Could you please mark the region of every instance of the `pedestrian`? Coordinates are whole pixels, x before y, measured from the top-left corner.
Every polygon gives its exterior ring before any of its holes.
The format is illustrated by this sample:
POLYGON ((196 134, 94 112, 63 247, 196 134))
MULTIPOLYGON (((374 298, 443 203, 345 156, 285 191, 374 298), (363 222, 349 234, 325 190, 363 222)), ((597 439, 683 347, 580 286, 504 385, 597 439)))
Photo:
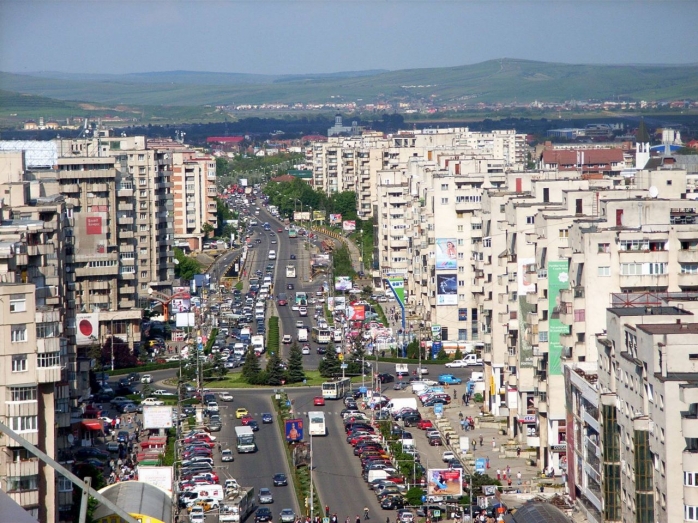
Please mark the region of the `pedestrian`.
POLYGON ((462 398, 462 403, 467 406, 467 404, 466 397, 467 399, 466 393, 463 393, 462 398))
POLYGON ((486 469, 490 470, 490 460, 489 456, 487 457, 486 458, 486 469))
POLYGON ((472 443, 473 447, 473 451, 476 451, 477 447, 477 443, 475 439, 473 439, 472 443))
POLYGON ((507 465, 505 474, 506 474, 505 478, 506 476, 510 476, 511 474, 511 470, 509 465, 507 465))
POLYGON ((462 419, 461 418, 460 423, 461 427, 463 431, 467 431, 466 425, 466 421, 462 419))
POLYGON ((357 514, 355 521, 355 523, 361 523, 361 519, 357 514))
POLYGON ((517 458, 518 457, 520 457, 521 451, 521 450, 520 446, 517 446, 516 451, 517 458))
POLYGON ((370 519, 369 512, 369 511, 368 507, 364 507, 364 520, 366 520, 370 519))
POLYGON ((494 436, 493 435, 492 442, 492 448, 493 450, 496 449, 496 441, 494 436))
POLYGON ((330 510, 328 505, 325 505, 325 517, 329 517, 330 510))
POLYGON ((517 485, 521 485, 522 484, 521 477, 521 473, 519 470, 517 473, 517 485))
POLYGON ((479 442, 481 447, 485 446, 483 445, 483 441, 484 439, 482 433, 479 437, 479 442))
POLYGON ((510 487, 512 486, 512 480, 510 476, 507 480, 507 484, 509 488, 510 487))
POLYGON ((386 519, 386 523, 391 523, 391 522, 389 515, 386 519))
POLYGON ((501 480, 501 469, 497 469, 496 472, 496 476, 497 480, 501 480))
POLYGON ((116 429, 119 430, 120 428, 121 423, 121 419, 122 418, 118 417, 116 419, 116 429))

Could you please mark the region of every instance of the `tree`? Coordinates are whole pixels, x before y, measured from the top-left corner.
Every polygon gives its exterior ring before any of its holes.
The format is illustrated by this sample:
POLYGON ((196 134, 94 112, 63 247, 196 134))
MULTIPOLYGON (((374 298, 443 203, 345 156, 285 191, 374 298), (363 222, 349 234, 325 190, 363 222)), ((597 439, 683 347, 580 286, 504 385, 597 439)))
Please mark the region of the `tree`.
POLYGON ((182 250, 174 247, 174 252, 175 258, 178 262, 175 266, 175 276, 184 280, 189 280, 193 279, 194 275, 201 273, 201 264, 193 258, 185 256, 182 250))
POLYGON ((290 349, 288 361, 288 370, 287 375, 289 383, 298 383, 303 381, 305 377, 303 366, 303 357, 301 349, 295 341, 290 349))
POLYGON ((449 358, 449 357, 445 350, 442 348, 437 355, 437 360, 448 360, 449 358))
POLYGON ((463 355, 461 350, 459 349, 461 348, 457 348, 455 354, 454 353, 454 358, 455 360, 459 360, 463 358, 463 355))
POLYGON ((242 368, 242 376, 248 383, 252 384, 256 383, 255 379, 256 380, 261 372, 261 366, 258 359, 253 350, 248 349, 242 368))
POLYGON ((198 356, 198 351, 194 350, 190 350, 186 361, 182 364, 180 378, 183 381, 190 381, 196 379, 196 375, 197 363, 196 359, 198 356))
POLYGON ((219 379, 223 379, 229 370, 225 367, 225 363, 220 350, 214 354, 211 370, 208 374, 212 378, 219 379))
POLYGON ((407 354, 407 358, 414 359, 419 359, 419 354, 420 348, 418 339, 414 339, 409 342, 406 348, 407 354))
POLYGON ((201 226, 201 231, 204 235, 209 236, 212 231, 213 233, 214 229, 214 228, 210 223, 206 222, 201 226))
POLYGON ((355 220, 357 217, 356 192, 352 191, 346 191, 338 193, 333 193, 330 205, 334 213, 341 214, 343 219, 355 220))
POLYGON ((101 356, 104 368, 111 368, 112 356, 113 354, 114 369, 129 368, 137 366, 138 360, 137 355, 133 353, 127 344, 115 338, 109 338, 103 345, 101 356))
POLYGON ((340 372, 340 364, 333 343, 328 344, 326 353, 318 366, 318 369, 322 377, 332 377, 337 376, 340 372))
POLYGON ((283 380, 285 379, 285 375, 281 365, 282 361, 277 352, 273 352, 268 358, 266 369, 266 384, 269 385, 276 386, 281 385, 283 380))

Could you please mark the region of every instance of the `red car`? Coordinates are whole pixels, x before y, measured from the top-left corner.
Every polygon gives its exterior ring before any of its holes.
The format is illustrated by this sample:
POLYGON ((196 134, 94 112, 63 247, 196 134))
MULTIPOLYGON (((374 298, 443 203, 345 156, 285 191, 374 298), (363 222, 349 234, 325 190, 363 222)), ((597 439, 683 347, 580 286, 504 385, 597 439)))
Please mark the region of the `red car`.
POLYGON ((254 419, 252 416, 248 415, 241 417, 241 422, 243 426, 249 425, 248 424, 252 421, 254 421, 254 419))
POLYGON ((422 419, 417 423, 416 427, 422 430, 425 430, 433 427, 433 424, 431 420, 427 419, 422 419))
POLYGON ((282 233, 283 231, 283 229, 282 228, 278 228, 277 231, 278 233, 282 233))
POLYGON ((324 397, 320 396, 316 396, 313 401, 313 405, 316 406, 325 406, 325 401, 324 397))
POLYGON ((287 306, 287 300, 281 299, 280 298, 277 302, 278 305, 281 306, 287 306))

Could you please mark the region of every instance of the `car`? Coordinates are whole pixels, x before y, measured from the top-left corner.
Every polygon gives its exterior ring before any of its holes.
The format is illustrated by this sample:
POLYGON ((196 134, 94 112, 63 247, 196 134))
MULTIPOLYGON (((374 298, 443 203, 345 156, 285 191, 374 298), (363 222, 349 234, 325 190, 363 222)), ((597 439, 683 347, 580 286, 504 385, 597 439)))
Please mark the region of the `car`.
POLYGON ((248 415, 244 415, 241 419, 241 422, 243 426, 249 425, 250 422, 254 421, 254 419, 251 415, 247 414, 248 415))
POLYGON ((291 254, 290 257, 290 259, 294 260, 296 259, 296 255, 295 254, 291 254))
POLYGON ((294 284, 292 283, 288 283, 287 286, 287 290, 294 290, 294 284))
POLYGON ((109 453, 94 447, 82 447, 77 450, 74 453, 75 458, 79 460, 83 460, 91 458, 100 460, 101 461, 105 461, 110 459, 109 453))
POLYGON ((110 452, 114 452, 115 453, 119 451, 120 449, 119 450, 120 443, 116 441, 108 441, 106 445, 106 450, 110 452))
POLYGON ((286 344, 290 344, 292 341, 292 336, 289 334, 285 334, 282 339, 282 343, 286 344))
POLYGON ((134 413, 138 412, 138 406, 134 403, 130 402, 132 403, 125 403, 118 407, 119 412, 124 413, 134 413))
POLYGON ((428 442, 430 446, 441 446, 443 445, 443 441, 441 437, 439 436, 431 436, 428 438, 428 442))
POLYGON ((271 424, 273 421, 273 417, 271 413, 262 413, 261 417, 263 425, 264 424, 271 424))
POLYGON ((234 456, 232 450, 228 449, 223 449, 221 452, 221 460, 224 462, 230 462, 234 461, 234 456))
POLYGON ((323 406, 325 405, 325 401, 324 397, 320 396, 316 396, 313 400, 313 405, 316 406, 323 406))
POLYGON ((143 384, 147 384, 152 383, 152 377, 150 374, 146 374, 141 377, 140 382, 143 384))
POLYGON ((219 399, 222 401, 230 402, 231 401, 234 399, 232 394, 228 392, 222 392, 220 393, 219 394, 219 399))
POLYGON ((276 486, 286 486, 288 485, 288 481, 287 476, 283 473, 278 473, 273 476, 273 485, 276 486))
POLYGON ((407 388, 407 383, 401 381, 397 381, 393 387, 394 390, 403 390, 407 388))
POLYGON ((141 403, 141 405, 148 406, 162 406, 164 405, 164 401, 151 397, 144 399, 141 403))
POLYGON ((258 495, 258 503, 261 504, 268 504, 273 503, 273 496, 269 488, 260 488, 258 495))
POLYGON ((442 460, 444 463, 448 463, 456 459, 454 452, 450 451, 444 451, 442 455, 442 460))
POLYGON ((283 229, 282 228, 278 228, 277 231, 278 233, 282 233, 283 231, 283 229))
POLYGON ((239 419, 243 418, 243 417, 248 415, 248 411, 246 408, 242 407, 236 409, 235 414, 236 418, 239 419))
POLYGON ((132 403, 132 400, 129 399, 122 396, 115 396, 117 397, 113 397, 110 401, 111 404, 118 407, 120 405, 127 403, 132 403))
POLYGON ((321 354, 323 355, 327 353, 327 349, 326 348, 322 346, 318 346, 316 350, 317 354, 321 354))
POLYGON ((462 383, 462 379, 458 378, 451 374, 441 374, 438 378, 438 383, 444 385, 448 384, 449 385, 458 385, 462 383))
POLYGON ((276 244, 277 243, 276 239, 272 239, 270 243, 272 244, 276 244))
POLYGON ((426 430, 432 428, 434 426, 431 420, 427 419, 421 419, 416 425, 417 428, 422 430, 426 430))
POLYGON ((269 522, 273 521, 273 517, 270 509, 266 507, 261 507, 256 510, 254 519, 255 523, 260 523, 269 522))
POLYGON ((294 510, 289 508, 284 508, 279 515, 280 519, 281 519, 281 523, 293 523, 296 519, 296 513, 292 511, 294 510))
POLYGON ((382 373, 377 376, 381 383, 385 383, 394 382, 395 379, 393 375, 388 373, 382 373))
POLYGON ((311 351, 310 352, 310 348, 308 345, 304 345, 302 348, 302 355, 310 355, 311 351))
POLYGON ((405 507, 406 504, 404 498, 400 495, 391 494, 387 496, 382 499, 380 505, 382 509, 391 510, 401 509, 405 507))
POLYGON ((156 396, 175 396, 175 393, 162 389, 157 389, 159 390, 155 390, 152 394, 156 396))
POLYGON ((247 423, 247 427, 248 426, 255 432, 259 430, 259 426, 257 421, 255 420, 251 420, 247 423))
POLYGON ((277 300, 277 305, 282 306, 287 306, 288 303, 286 299, 281 299, 281 298, 277 300))

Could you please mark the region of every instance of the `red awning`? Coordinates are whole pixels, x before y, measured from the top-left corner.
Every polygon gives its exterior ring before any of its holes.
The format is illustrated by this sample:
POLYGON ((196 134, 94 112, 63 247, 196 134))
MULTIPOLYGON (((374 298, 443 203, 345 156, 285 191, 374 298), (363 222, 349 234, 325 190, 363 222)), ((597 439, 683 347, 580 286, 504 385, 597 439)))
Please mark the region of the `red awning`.
POLYGON ((103 430, 103 424, 101 421, 97 420, 83 420, 81 425, 89 430, 103 430))

